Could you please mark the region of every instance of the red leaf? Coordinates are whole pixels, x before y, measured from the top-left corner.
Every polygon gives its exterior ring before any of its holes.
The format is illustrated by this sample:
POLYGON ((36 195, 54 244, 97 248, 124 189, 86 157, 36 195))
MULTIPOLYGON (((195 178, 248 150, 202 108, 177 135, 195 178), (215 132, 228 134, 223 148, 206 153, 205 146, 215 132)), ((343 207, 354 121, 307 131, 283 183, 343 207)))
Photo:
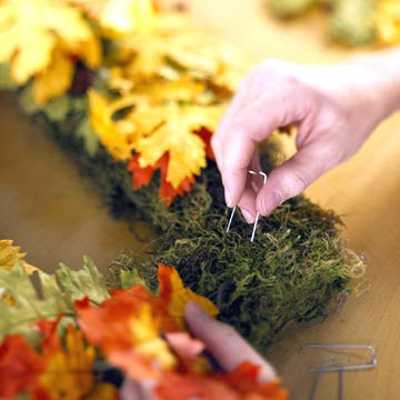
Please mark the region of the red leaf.
POLYGON ((166 180, 168 167, 169 157, 166 153, 157 163, 157 165, 160 169, 160 179, 161 183, 159 192, 159 196, 166 206, 170 206, 177 197, 191 191, 194 183, 194 177, 186 178, 176 189, 166 180))
POLYGON ((195 133, 202 138, 206 146, 206 154, 209 159, 214 160, 215 158, 211 145, 211 141, 212 133, 211 131, 204 127, 203 127, 198 130, 195 133))
POLYGON ((40 357, 33 349, 22 335, 11 335, 6 337, 0 347, 0 398, 5 400, 14 398, 19 393, 24 392, 28 392, 36 385, 39 374, 43 371, 44 366, 40 357))
POLYGON ((155 171, 154 167, 149 166, 149 167, 142 168, 139 163, 139 155, 134 155, 129 162, 128 167, 128 171, 132 173, 132 185, 135 190, 137 190, 149 184, 152 178, 155 171))

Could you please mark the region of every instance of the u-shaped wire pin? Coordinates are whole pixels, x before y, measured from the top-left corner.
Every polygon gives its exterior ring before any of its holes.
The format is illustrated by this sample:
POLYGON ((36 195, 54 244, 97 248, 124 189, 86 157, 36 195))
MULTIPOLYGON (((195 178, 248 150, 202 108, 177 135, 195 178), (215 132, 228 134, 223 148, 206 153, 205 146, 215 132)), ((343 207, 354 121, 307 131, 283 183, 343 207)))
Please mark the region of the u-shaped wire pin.
MULTIPOLYGON (((250 241, 254 243, 255 237, 260 215, 261 214, 257 213, 256 217, 251 236, 250 241)), ((249 170, 249 174, 253 175, 260 176, 263 178, 263 185, 265 185, 268 177, 266 173, 262 171, 257 172, 253 170, 249 170)), ((228 225, 226 231, 228 233, 229 233, 232 223, 237 209, 237 205, 233 209, 229 219, 228 225)))

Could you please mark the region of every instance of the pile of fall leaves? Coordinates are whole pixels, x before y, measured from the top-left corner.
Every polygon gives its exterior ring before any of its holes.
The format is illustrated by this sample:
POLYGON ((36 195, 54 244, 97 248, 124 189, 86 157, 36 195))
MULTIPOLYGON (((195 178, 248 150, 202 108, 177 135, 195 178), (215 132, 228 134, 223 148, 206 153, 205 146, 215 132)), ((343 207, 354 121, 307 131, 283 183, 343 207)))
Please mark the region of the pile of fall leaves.
POLYGON ((213 303, 184 286, 180 277, 174 268, 163 264, 158 265, 158 291, 150 291, 135 271, 121 273, 121 288, 108 289, 101 274, 90 259, 85 258, 83 268, 75 270, 63 265, 52 276, 28 264, 23 253, 9 240, 0 240, 0 340, 0 399, 13 399, 23 395, 32 399, 43 400, 118 399, 118 389, 116 385, 105 380, 102 372, 111 367, 120 369, 125 377, 154 388, 154 399, 166 400, 213 399, 236 400, 242 399, 283 400, 287 398, 286 392, 277 381, 266 384, 257 383, 258 367, 249 363, 244 363, 229 373, 216 372, 204 352, 205 345, 189 334, 184 319, 184 309, 188 301, 195 302, 212 317, 219 312, 213 303))
POLYGON ((167 206, 178 196, 192 189, 195 176, 200 174, 212 154, 209 144, 210 137, 243 71, 241 59, 234 49, 216 43, 215 39, 195 27, 184 17, 176 13, 159 12, 155 3, 149 0, 0 0, 0 63, 8 68, 10 78, 14 84, 29 90, 37 109, 50 105, 66 95, 76 94, 77 89, 87 95, 90 120, 84 134, 88 152, 93 156, 98 145, 103 146, 116 162, 123 162, 132 174, 132 184, 135 190, 147 185, 156 171, 160 171, 160 197, 167 206))

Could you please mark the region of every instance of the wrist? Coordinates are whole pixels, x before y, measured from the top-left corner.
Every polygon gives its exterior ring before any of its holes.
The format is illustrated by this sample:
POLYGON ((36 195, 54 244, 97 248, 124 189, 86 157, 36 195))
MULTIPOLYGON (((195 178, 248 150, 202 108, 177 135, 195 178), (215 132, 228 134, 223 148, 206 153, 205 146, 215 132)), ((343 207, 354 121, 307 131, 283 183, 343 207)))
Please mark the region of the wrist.
POLYGON ((356 81, 360 82, 361 90, 366 101, 370 103, 380 121, 388 117, 395 112, 400 110, 400 50, 381 52, 377 55, 367 56, 354 61, 353 67, 355 68, 356 81))

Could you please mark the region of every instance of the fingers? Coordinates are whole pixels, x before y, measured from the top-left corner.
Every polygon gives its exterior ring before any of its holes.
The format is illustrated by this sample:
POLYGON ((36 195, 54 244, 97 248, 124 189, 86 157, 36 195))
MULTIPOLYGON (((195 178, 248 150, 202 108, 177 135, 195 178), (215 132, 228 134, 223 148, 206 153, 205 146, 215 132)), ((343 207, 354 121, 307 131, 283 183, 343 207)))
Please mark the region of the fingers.
MULTIPOLYGON (((250 175, 247 170, 246 184, 238 205, 245 220, 250 224, 255 222, 257 212, 256 207, 256 202, 257 194, 261 187, 261 182, 258 176, 250 175)), ((261 168, 258 154, 255 154, 250 164, 249 169, 255 171, 260 171, 261 168)))
POLYGON ((195 303, 191 302, 186 306, 185 317, 193 334, 205 343, 206 347, 224 370, 228 371, 232 370, 244 362, 252 362, 260 367, 259 381, 263 382, 267 382, 276 378, 275 371, 233 328, 214 319, 205 314, 195 303))
POLYGON ((293 82, 286 83, 269 87, 269 91, 254 92, 252 97, 245 89, 238 93, 212 140, 213 148, 221 174, 225 192, 225 199, 228 206, 232 207, 238 204, 245 190, 248 170, 255 151, 257 143, 267 138, 273 131, 282 126, 286 126, 292 123, 300 123, 306 116, 309 108, 301 93, 305 88, 299 88, 293 92, 293 82))
POLYGON ((119 397, 123 400, 146 400, 147 398, 144 394, 139 384, 133 381, 133 380, 129 379, 125 380, 121 389, 120 390, 119 397))
POLYGON ((257 196, 256 203, 256 207, 259 213, 263 216, 268 216, 280 205, 287 200, 300 194, 301 193, 331 167, 331 159, 322 157, 322 150, 318 152, 317 146, 311 146, 300 150, 294 157, 290 159, 280 166, 274 169, 269 176, 266 184, 260 191, 257 196))

